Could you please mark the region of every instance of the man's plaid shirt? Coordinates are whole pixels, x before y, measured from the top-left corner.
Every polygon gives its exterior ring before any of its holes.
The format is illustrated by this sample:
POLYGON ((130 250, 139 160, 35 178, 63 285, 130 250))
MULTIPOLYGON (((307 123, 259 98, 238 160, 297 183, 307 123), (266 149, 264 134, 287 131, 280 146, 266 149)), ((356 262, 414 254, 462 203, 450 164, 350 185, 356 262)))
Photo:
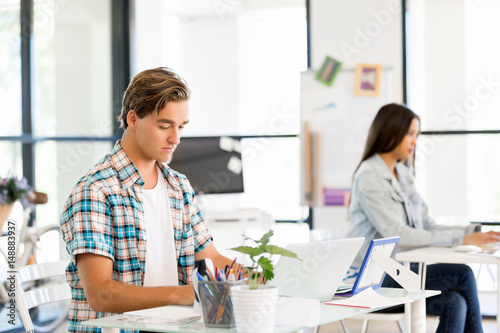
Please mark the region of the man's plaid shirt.
MULTIPOLYGON (((79 322, 110 315, 110 313, 96 312, 91 309, 86 299, 75 262, 75 256, 84 253, 91 253, 108 257, 113 261, 113 279, 125 283, 142 286, 144 281, 147 237, 145 228, 142 193, 144 183, 138 171, 117 142, 110 154, 106 156, 78 181, 64 207, 60 223, 67 250, 72 259, 66 271, 66 277, 72 291, 72 302, 69 315, 68 330, 72 332, 101 332, 98 328, 82 326, 79 322)), ((212 241, 194 197, 194 192, 185 176, 167 167, 159 165, 168 184, 169 202, 173 219, 175 244, 178 267, 179 284, 190 284, 195 260, 195 253, 205 248, 212 241)), ((106 302, 106 295, 102 295, 102 301, 106 302)))

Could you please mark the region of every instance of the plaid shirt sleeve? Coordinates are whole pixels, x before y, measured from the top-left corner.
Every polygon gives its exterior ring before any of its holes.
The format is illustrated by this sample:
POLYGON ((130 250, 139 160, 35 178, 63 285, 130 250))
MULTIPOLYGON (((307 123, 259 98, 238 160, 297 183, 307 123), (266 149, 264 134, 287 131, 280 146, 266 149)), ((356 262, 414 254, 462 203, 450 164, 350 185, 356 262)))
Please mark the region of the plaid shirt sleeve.
POLYGON ((110 212, 104 195, 100 189, 95 185, 89 187, 85 184, 79 184, 74 189, 66 205, 62 218, 61 227, 64 239, 67 245, 67 249, 74 259, 77 254, 90 253, 105 256, 113 260, 115 255, 112 237, 112 221, 110 212))
POLYGON ((194 240, 195 252, 199 252, 212 242, 212 237, 205 223, 198 205, 196 200, 194 196, 194 192, 191 187, 191 198, 190 203, 188 207, 189 211, 190 219, 192 225, 194 240))

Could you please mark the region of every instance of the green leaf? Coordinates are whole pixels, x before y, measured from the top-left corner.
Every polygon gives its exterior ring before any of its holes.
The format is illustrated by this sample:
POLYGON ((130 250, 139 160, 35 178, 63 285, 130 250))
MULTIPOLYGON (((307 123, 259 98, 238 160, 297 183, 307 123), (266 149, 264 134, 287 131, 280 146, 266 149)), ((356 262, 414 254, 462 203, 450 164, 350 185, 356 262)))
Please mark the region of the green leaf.
POLYGON ((267 245, 264 250, 263 252, 267 252, 273 255, 280 255, 288 257, 295 258, 299 260, 302 260, 298 258, 297 254, 291 251, 278 246, 272 245, 267 245))
POLYGON ((265 257, 260 257, 258 261, 258 265, 259 265, 265 270, 273 270, 273 266, 271 260, 265 257))
POLYGON ((274 234, 273 230, 269 230, 266 234, 264 234, 260 240, 256 243, 262 244, 259 246, 265 246, 269 243, 270 237, 272 237, 274 234))
POLYGON ((261 257, 258 261, 258 265, 262 268, 264 276, 267 281, 272 280, 274 277, 273 267, 272 263, 269 259, 265 257, 261 257))
POLYGON ((263 271, 266 282, 267 281, 268 281, 272 280, 274 277, 274 273, 273 271, 265 270, 263 271))
POLYGON ((263 253, 261 249, 248 246, 239 246, 237 247, 232 248, 229 250, 232 250, 246 254, 247 254, 253 257, 259 255, 263 253))
POLYGON ((243 234, 242 236, 246 239, 244 240, 250 240, 254 242, 254 243, 258 243, 258 240, 256 240, 250 237, 243 234))

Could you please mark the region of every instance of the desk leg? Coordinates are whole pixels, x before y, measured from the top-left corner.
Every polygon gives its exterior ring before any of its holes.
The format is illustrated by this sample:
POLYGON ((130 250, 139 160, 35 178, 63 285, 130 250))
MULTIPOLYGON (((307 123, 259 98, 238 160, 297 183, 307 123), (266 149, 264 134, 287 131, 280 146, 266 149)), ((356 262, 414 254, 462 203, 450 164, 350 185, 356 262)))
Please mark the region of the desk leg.
POLYGON ((497 314, 496 318, 497 324, 497 332, 500 333, 500 320, 499 316, 500 306, 500 264, 498 264, 497 267, 497 314))
MULTIPOLYGON (((411 303, 407 303, 404 305, 405 311, 405 316, 404 314, 405 321, 404 319, 405 332, 410 333, 411 333, 411 315, 412 311, 411 310, 412 308, 411 303)), ((410 263, 408 262, 404 262, 404 266, 409 269, 410 265, 410 263)))
POLYGON ((120 329, 118 328, 112 328, 102 327, 101 332, 104 333, 120 333, 120 329))
POLYGON ((411 309, 411 318, 412 316, 411 325, 411 333, 426 333, 426 304, 425 299, 421 300, 417 300, 413 302, 411 309))
MULTIPOLYGON (((410 332, 415 333, 426 333, 426 299, 417 300, 405 306, 405 321, 408 321, 408 318, 410 315, 411 319, 406 325, 406 329, 410 332), (408 328, 411 327, 411 329, 408 328)), ((423 264, 424 263, 419 263, 419 271, 422 275, 421 279, 421 286, 424 290, 425 282, 425 278, 426 270, 424 265, 423 273, 421 269, 423 264)), ((405 261, 404 265, 409 269, 410 267, 410 263, 405 261)))
POLYGON ((405 311, 404 318, 404 322, 405 332, 410 333, 411 333, 411 311, 412 307, 411 304, 413 303, 407 303, 404 305, 405 311))

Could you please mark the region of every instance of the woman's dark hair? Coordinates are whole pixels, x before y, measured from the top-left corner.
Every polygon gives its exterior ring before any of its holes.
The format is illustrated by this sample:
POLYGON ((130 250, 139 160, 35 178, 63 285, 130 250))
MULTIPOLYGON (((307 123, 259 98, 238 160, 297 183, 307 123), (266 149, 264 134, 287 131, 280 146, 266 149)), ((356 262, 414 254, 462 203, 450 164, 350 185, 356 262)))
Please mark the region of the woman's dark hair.
POLYGON ((393 103, 384 106, 379 110, 372 123, 369 131, 363 155, 361 161, 356 169, 355 173, 362 162, 368 159, 378 153, 385 153, 394 150, 401 142, 407 133, 413 119, 419 119, 418 115, 403 105, 393 103))

